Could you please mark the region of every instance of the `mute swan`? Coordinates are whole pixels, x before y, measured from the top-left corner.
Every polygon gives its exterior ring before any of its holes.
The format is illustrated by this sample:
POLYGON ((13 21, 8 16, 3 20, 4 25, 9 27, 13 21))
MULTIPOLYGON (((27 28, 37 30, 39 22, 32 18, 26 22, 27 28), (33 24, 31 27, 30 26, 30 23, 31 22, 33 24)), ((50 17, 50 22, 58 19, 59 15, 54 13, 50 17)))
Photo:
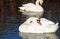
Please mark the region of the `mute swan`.
POLYGON ((32 3, 23 4, 22 7, 17 7, 20 9, 19 12, 24 12, 22 14, 26 15, 31 16, 41 17, 43 14, 44 10, 41 5, 43 4, 43 0, 36 0, 36 5, 32 3), (40 4, 39 5, 39 3, 40 3, 40 4))
POLYGON ((44 18, 40 18, 40 20, 39 22, 39 18, 35 17, 31 17, 27 19, 24 23, 19 26, 19 30, 20 32, 29 33, 50 33, 48 32, 52 33, 50 32, 56 32, 56 31, 58 28, 58 23, 55 24, 55 23, 51 21, 44 18))

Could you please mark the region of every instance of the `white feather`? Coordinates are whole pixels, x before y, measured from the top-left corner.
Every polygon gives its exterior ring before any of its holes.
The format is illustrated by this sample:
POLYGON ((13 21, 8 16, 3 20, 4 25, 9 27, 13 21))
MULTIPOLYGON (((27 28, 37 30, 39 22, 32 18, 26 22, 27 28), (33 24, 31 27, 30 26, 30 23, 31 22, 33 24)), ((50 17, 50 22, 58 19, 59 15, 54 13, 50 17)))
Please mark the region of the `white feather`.
POLYGON ((43 18, 41 18, 40 21, 42 24, 43 25, 39 25, 37 22, 37 20, 39 20, 37 17, 31 17, 27 19, 24 23, 19 26, 19 30, 20 32, 31 33, 49 33, 56 32, 58 28, 58 23, 55 24, 55 23, 47 19, 43 18), (31 23, 31 21, 32 21, 32 22, 31 23))

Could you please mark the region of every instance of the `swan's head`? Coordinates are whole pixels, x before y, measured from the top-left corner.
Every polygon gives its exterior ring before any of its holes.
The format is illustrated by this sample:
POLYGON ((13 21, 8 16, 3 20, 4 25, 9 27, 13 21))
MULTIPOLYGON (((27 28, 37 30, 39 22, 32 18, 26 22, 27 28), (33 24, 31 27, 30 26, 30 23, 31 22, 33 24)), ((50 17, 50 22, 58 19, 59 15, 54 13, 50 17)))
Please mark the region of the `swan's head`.
POLYGON ((26 22, 27 23, 29 24, 34 23, 39 23, 37 24, 41 25, 41 23, 39 19, 40 18, 35 17, 31 17, 27 19, 26 22))
POLYGON ((43 0, 36 0, 36 2, 37 5, 40 3, 41 6, 43 4, 43 0))

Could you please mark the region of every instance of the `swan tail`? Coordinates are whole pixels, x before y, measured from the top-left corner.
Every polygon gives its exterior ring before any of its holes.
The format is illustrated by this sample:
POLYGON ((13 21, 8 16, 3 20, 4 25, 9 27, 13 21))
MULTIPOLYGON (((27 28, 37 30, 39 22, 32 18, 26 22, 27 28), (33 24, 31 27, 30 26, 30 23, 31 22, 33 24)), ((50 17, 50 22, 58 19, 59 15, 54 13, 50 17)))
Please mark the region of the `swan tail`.
POLYGON ((54 25, 58 26, 59 23, 58 22, 54 25))
POLYGON ((17 10, 20 12, 24 12, 25 8, 26 7, 17 7, 21 10, 17 10))
POLYGON ((58 24, 60 23, 56 23, 54 26, 55 26, 55 33, 59 27, 58 24))
POLYGON ((26 8, 24 7, 18 7, 19 9, 24 10, 26 8))

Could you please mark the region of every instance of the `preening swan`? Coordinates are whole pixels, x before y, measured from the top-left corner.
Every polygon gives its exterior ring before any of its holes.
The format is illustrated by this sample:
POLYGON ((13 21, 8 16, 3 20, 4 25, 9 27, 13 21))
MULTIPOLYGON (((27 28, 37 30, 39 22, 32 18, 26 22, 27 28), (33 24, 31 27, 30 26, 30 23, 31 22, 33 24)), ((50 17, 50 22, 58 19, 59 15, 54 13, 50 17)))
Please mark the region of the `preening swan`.
POLYGON ((55 23, 51 21, 46 19, 47 18, 40 18, 40 19, 36 17, 31 17, 27 19, 24 23, 19 26, 19 30, 20 32, 29 33, 47 33, 51 32, 49 33, 55 32, 56 32, 56 31, 58 28, 58 23, 55 24, 55 23))
POLYGON ((41 5, 43 4, 43 0, 36 0, 36 3, 35 4, 31 3, 23 4, 22 7, 17 7, 20 9, 19 12, 24 12, 21 14, 32 16, 41 17, 43 14, 44 10, 41 5), (40 4, 39 5, 39 3, 40 3, 40 4))

